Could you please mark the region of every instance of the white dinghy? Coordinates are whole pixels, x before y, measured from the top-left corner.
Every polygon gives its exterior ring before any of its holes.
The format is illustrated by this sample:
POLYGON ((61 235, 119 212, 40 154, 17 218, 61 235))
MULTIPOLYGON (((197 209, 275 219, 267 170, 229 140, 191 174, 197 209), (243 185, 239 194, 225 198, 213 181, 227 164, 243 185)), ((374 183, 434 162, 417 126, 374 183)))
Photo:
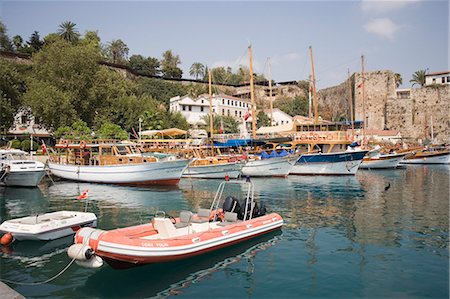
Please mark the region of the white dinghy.
POLYGON ((96 227, 97 223, 97 218, 95 214, 88 212, 66 211, 59 211, 55 212, 47 213, 4 221, 0 226, 0 232, 6 234, 5 236, 9 233, 16 240, 52 240, 75 234, 81 227, 96 227))

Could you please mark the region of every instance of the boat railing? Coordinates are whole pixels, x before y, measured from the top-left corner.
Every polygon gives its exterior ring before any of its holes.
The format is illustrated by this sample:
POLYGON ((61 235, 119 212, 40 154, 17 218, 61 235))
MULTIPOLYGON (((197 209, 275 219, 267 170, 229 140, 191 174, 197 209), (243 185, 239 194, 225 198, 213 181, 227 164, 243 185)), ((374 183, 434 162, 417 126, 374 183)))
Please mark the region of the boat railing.
POLYGON ((249 181, 236 180, 234 181, 224 181, 219 185, 212 203, 211 202, 210 212, 219 210, 219 205, 223 196, 224 190, 226 185, 240 185, 238 186, 247 185, 247 192, 245 200, 245 204, 244 215, 243 221, 252 219, 252 211, 248 209, 253 209, 254 195, 254 187, 253 182, 249 181))

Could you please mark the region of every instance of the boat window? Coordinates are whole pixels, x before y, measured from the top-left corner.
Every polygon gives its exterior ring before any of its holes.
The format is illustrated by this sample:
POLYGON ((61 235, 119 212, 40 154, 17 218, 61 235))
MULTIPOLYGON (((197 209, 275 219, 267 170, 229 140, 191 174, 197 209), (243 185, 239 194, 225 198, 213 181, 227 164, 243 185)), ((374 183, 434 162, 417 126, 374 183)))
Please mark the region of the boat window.
POLYGON ((120 155, 127 155, 128 153, 126 146, 118 146, 116 147, 119 154, 120 155))
POLYGON ((108 147, 109 148, 103 148, 101 149, 102 155, 111 155, 112 153, 112 148, 108 147))

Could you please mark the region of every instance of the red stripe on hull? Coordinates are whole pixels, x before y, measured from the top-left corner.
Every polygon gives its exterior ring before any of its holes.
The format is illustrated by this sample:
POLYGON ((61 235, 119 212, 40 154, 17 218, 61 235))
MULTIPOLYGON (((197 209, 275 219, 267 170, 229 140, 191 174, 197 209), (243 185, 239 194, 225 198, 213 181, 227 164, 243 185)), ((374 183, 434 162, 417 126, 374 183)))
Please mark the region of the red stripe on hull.
POLYGON ((125 269, 141 265, 154 263, 169 262, 183 259, 207 253, 216 250, 234 245, 248 240, 271 232, 281 229, 281 226, 253 235, 230 242, 187 254, 167 256, 157 257, 141 257, 113 254, 100 251, 96 252, 96 254, 106 261, 112 268, 119 269, 125 269))
POLYGON ((180 180, 181 179, 168 179, 164 180, 151 180, 138 182, 122 183, 115 183, 118 185, 131 186, 135 186, 140 185, 138 186, 149 185, 159 185, 170 186, 177 185, 180 180))

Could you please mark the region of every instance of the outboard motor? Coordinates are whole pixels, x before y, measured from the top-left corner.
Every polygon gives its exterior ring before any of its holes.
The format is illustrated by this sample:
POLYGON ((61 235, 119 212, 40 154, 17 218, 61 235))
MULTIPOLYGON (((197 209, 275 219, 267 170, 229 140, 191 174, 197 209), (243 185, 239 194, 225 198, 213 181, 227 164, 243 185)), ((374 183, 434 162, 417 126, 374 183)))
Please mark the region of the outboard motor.
POLYGON ((229 196, 225 198, 222 208, 224 212, 233 212, 238 214, 238 218, 241 213, 241 206, 240 206, 238 201, 235 197, 231 196, 229 196))

